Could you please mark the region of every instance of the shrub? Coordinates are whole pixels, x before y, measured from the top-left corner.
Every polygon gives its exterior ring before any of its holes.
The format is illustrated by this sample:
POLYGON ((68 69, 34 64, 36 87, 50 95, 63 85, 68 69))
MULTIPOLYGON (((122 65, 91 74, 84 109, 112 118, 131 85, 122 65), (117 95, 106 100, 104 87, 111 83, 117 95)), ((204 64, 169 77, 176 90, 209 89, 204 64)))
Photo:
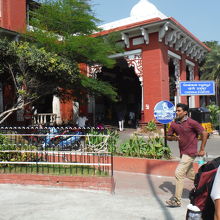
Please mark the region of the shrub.
POLYGON ((109 138, 107 138, 106 145, 109 152, 114 153, 116 152, 116 148, 117 142, 119 138, 119 134, 117 130, 108 130, 102 131, 92 130, 88 132, 87 135, 95 135, 86 138, 86 144, 88 147, 87 151, 88 150, 96 149, 97 151, 103 149, 103 145, 106 138, 105 136, 100 136, 103 135, 109 135, 109 138))
POLYGON ((164 158, 169 159, 171 156, 171 152, 169 147, 164 145, 164 139, 160 137, 153 138, 149 138, 146 140, 135 135, 135 136, 131 138, 126 142, 121 145, 119 149, 119 154, 121 154, 123 156, 142 157, 158 159, 164 158))
MULTIPOLYGON (((24 153, 12 152, 3 152, 6 151, 13 151, 30 150, 37 150, 37 147, 35 146, 27 146, 29 145, 18 146, 15 144, 11 144, 7 137, 8 136, 2 135, 0 133, 0 161, 34 161, 38 160, 39 162, 40 158, 33 152, 34 153, 29 152, 24 153)), ((5 166, 7 165, 3 165, 1 166, 5 166)))
POLYGON ((156 124, 154 120, 150 120, 152 121, 149 121, 147 125, 145 126, 144 130, 152 132, 152 131, 156 131, 157 129, 157 128, 156 124))
POLYGON ((210 112, 210 116, 211 122, 214 127, 218 126, 218 115, 220 114, 220 110, 219 106, 212 104, 210 105, 208 105, 207 108, 208 108, 210 112))

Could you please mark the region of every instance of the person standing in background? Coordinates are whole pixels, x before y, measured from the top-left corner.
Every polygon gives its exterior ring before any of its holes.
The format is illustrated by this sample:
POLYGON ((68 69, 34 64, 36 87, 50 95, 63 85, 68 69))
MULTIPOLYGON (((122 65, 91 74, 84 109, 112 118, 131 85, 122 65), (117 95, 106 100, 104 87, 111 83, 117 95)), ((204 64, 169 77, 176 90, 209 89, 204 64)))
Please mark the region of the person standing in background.
POLYGON ((82 128, 86 126, 86 122, 88 121, 88 118, 81 113, 80 113, 78 118, 76 122, 76 123, 78 126, 78 127, 82 128))
POLYGON ((124 129, 124 124, 126 112, 126 105, 122 102, 120 102, 116 104, 116 111, 118 122, 119 127, 119 131, 123 131, 124 129))

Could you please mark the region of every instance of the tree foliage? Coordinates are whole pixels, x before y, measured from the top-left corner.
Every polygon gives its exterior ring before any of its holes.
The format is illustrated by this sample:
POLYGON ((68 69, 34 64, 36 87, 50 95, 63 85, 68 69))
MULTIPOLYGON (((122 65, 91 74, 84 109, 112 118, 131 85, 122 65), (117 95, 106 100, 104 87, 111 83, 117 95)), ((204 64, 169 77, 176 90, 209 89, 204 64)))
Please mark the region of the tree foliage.
POLYGON ((107 67, 114 66, 115 60, 108 58, 108 56, 122 50, 114 44, 117 37, 117 33, 104 37, 93 37, 91 34, 100 30, 95 24, 99 21, 94 16, 88 0, 42 0, 40 7, 37 7, 31 14, 31 22, 32 28, 24 35, 24 39, 28 42, 9 42, 6 40, 0 40, 0 81, 9 82, 13 84, 16 90, 16 97, 14 101, 14 106, 10 109, 8 109, 0 115, 0 123, 13 112, 27 104, 35 101, 43 96, 56 94, 60 96, 73 99, 81 98, 82 94, 91 93, 94 95, 103 95, 109 97, 112 101, 117 101, 117 94, 116 89, 109 84, 92 78, 87 78, 79 73, 79 63, 93 64, 98 63, 107 67))
POLYGON ((82 35, 89 35, 94 33, 94 31, 98 31, 99 29, 96 24, 99 21, 94 15, 88 0, 43 0, 39 2, 41 2, 41 6, 36 9, 32 14, 32 24, 39 29, 47 31, 51 31, 61 36, 66 37, 70 34, 75 35, 75 34, 82 35))
MULTIPOLYGON (((85 63, 89 65, 98 64, 108 67, 113 67, 116 61, 107 57, 117 52, 121 52, 122 48, 118 46, 115 43, 118 38, 119 33, 114 33, 104 37, 95 37, 91 34, 101 30, 97 26, 98 19, 95 18, 88 0, 42 0, 40 7, 34 10, 31 14, 31 19, 30 23, 32 26, 31 30, 27 32, 26 36, 38 47, 43 47, 48 51, 55 53, 74 63, 85 63)), ((82 88, 83 90, 94 95, 102 95, 106 96, 115 102, 117 99, 117 94, 116 89, 109 84, 105 82, 91 78, 87 78, 80 75, 78 84, 71 88, 69 88, 74 90, 73 94, 76 98, 78 92, 80 97, 82 88)))
POLYGON ((211 51, 207 54, 205 59, 200 68, 200 70, 202 74, 201 79, 208 80, 216 80, 219 84, 220 74, 220 46, 218 42, 216 41, 212 41, 208 42, 205 42, 207 46, 211 48, 211 51))
POLYGON ((92 34, 100 30, 97 26, 98 19, 95 18, 88 0, 43 0, 42 5, 31 13, 31 19, 30 23, 33 28, 27 34, 38 43, 38 45, 45 47, 48 51, 53 51, 72 60, 89 64, 98 63, 108 67, 114 66, 115 61, 107 57, 122 49, 115 44, 115 37, 118 33, 103 37, 93 37, 92 34))
POLYGON ((15 89, 15 98, 13 107, 4 112, 0 116, 0 121, 4 119, 4 117, 20 108, 22 108, 26 105, 35 101, 39 98, 49 94, 54 94, 58 93, 59 87, 66 89, 70 89, 79 82, 79 74, 77 74, 78 69, 77 64, 61 57, 54 53, 46 52, 44 48, 39 48, 27 42, 10 42, 4 39, 5 40, 0 40, 0 80, 12 84, 15 89))

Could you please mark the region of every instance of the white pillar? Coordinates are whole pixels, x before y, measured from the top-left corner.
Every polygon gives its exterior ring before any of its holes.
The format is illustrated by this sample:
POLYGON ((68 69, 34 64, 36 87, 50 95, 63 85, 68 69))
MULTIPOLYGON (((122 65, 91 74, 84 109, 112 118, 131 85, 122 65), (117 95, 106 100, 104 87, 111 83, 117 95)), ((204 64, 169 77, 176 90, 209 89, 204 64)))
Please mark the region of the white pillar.
POLYGON ((95 123, 95 100, 94 96, 88 95, 88 113, 93 113, 93 123, 95 126, 96 121, 95 123))
POLYGON ((177 93, 175 99, 175 105, 181 102, 180 91, 179 85, 180 79, 180 68, 179 59, 175 58, 173 58, 173 63, 175 67, 175 76, 176 80, 175 84, 176 82, 176 87, 177 93))
POLYGON ((60 109, 60 101, 59 97, 55 96, 53 96, 52 109, 53 107, 53 114, 56 114, 57 115, 57 119, 56 121, 57 125, 62 124, 61 114, 60 109))
POLYGON ((79 102, 74 101, 72 102, 73 104, 73 121, 75 124, 77 120, 79 115, 79 102))
POLYGON ((141 88, 141 111, 144 111, 144 94, 143 81, 143 77, 139 77, 140 84, 141 88))
MULTIPOLYGON (((194 81, 194 67, 190 65, 188 65, 188 67, 190 75, 190 81, 194 81)), ((195 108, 195 96, 190 96, 189 99, 189 108, 195 108)))
MULTIPOLYGON (((87 76, 95 79, 97 78, 97 74, 102 72, 102 65, 96 64, 92 65, 94 66, 89 66, 87 70, 87 76)), ((93 124, 95 125, 96 122, 95 121, 96 116, 95 113, 96 106, 95 105, 95 100, 94 96, 92 96, 88 95, 88 113, 92 113, 93 115, 93 124)))

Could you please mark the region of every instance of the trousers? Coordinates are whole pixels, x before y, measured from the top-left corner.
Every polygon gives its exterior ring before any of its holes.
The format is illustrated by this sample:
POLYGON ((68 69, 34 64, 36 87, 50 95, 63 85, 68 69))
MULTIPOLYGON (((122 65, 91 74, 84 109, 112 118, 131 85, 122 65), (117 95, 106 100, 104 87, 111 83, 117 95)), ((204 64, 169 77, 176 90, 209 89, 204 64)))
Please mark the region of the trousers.
POLYGON ((194 181, 195 175, 194 169, 193 168, 193 164, 195 157, 194 157, 187 155, 183 154, 179 163, 175 171, 176 186, 175 193, 175 197, 180 200, 181 200, 182 195, 183 191, 184 183, 184 178, 186 177, 191 180, 194 181))
POLYGON ((124 120, 120 120, 119 123, 119 130, 122 131, 124 130, 124 120))

